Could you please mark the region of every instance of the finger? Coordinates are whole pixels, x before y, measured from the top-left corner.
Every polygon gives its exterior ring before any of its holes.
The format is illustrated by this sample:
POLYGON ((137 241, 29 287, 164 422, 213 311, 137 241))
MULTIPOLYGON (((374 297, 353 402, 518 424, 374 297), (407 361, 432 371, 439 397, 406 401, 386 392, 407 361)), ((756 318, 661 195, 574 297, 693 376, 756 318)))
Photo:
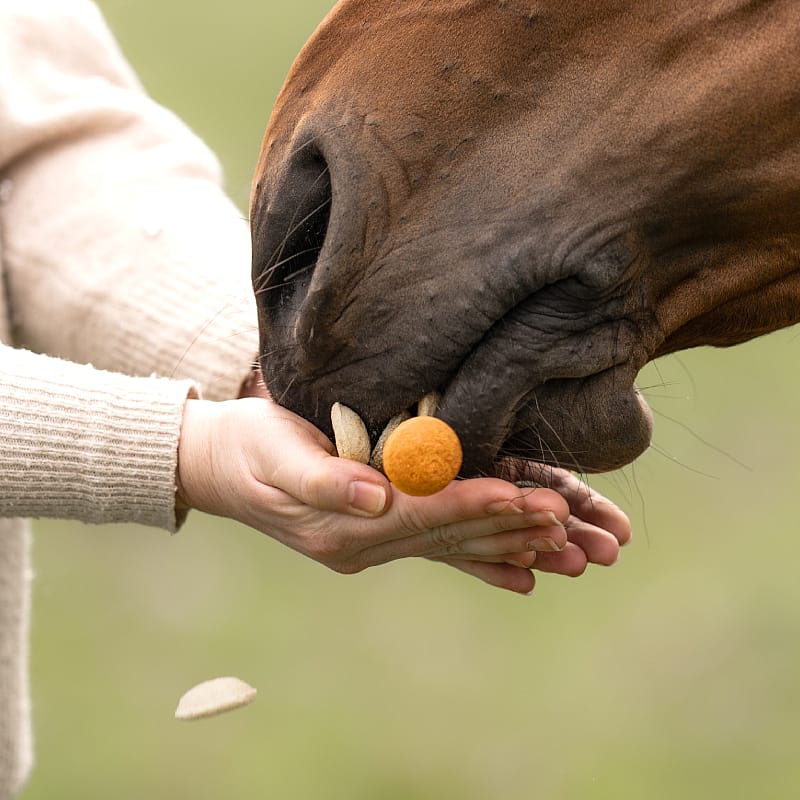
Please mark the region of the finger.
POLYGON ((498 474, 506 480, 517 483, 528 483, 543 487, 556 488, 564 476, 573 474, 567 470, 538 462, 508 456, 500 461, 498 467, 498 474))
POLYGON ((496 564, 508 564, 527 569, 531 569, 534 565, 538 554, 534 551, 525 551, 525 552, 497 555, 477 556, 471 555, 467 557, 455 556, 443 556, 437 558, 452 558, 496 564))
POLYGON ((632 529, 629 518, 618 506, 595 490, 575 475, 565 470, 559 470, 553 477, 555 484, 551 487, 564 496, 569 505, 571 515, 598 528, 604 529, 613 535, 621 546, 631 541, 632 529))
MULTIPOLYGON (((568 538, 566 528, 561 524, 528 527, 518 530, 466 539, 449 544, 425 555, 503 556, 507 554, 530 551, 549 552, 558 552, 566 546, 568 538)), ((421 533, 421 538, 429 535, 421 533)))
POLYGON ((519 594, 528 595, 533 591, 535 584, 535 577, 530 570, 507 564, 492 564, 452 558, 434 558, 433 560, 445 563, 492 586, 505 589, 519 594))
POLYGON ((479 560, 493 561, 493 559, 497 559, 496 563, 504 563, 528 569, 532 569, 538 554, 534 551, 527 551, 521 553, 492 557, 487 557, 479 560))
POLYGON ((291 455, 287 455, 287 462, 276 476, 274 485, 292 495, 306 505, 316 509, 368 517, 378 516, 385 512, 390 503, 392 495, 388 481, 377 471, 353 461, 325 455, 314 458, 305 457, 303 453, 297 451, 291 455))
POLYGON ((411 497, 396 490, 393 512, 399 522, 410 535, 427 531, 446 529, 454 542, 469 538, 475 538, 506 530, 536 525, 565 523, 569 516, 569 507, 562 496, 548 489, 521 489, 504 481, 492 478, 480 478, 454 482, 441 492, 426 498, 411 497))
POLYGON ((412 498, 396 492, 391 512, 381 520, 391 527, 387 531, 385 540, 374 544, 363 556, 372 564, 383 563, 400 557, 457 555, 464 552, 464 543, 470 540, 487 537, 509 529, 523 530, 543 524, 547 528, 544 537, 534 533, 511 537, 493 547, 485 542, 478 549, 496 554, 513 552, 541 547, 548 549, 563 547, 568 539, 561 523, 569 517, 566 502, 558 494, 545 489, 520 491, 517 487, 494 479, 476 479, 452 484, 442 492, 429 498, 412 498), (536 545, 529 549, 528 544, 534 541, 536 545))
MULTIPOLYGON (((392 494, 388 480, 380 473, 364 464, 335 457, 333 445, 323 434, 300 417, 271 404, 272 410, 266 414, 265 422, 269 422, 271 434, 270 447, 281 453, 281 458, 272 460, 271 468, 263 470, 259 477, 263 483, 280 489, 306 505, 316 509, 370 517, 379 516, 390 507, 392 494)), ((251 464, 251 468, 256 475, 258 465, 251 464)))
POLYGON ((580 547, 570 542, 560 553, 538 553, 535 566, 537 571, 559 574, 571 577, 578 577, 584 572, 588 563, 586 555, 580 547))
POLYGON ((586 523, 607 531, 614 536, 620 546, 628 544, 632 537, 632 525, 626 514, 611 501, 595 491, 591 490, 577 497, 570 504, 571 513, 586 523))
POLYGON ((591 524, 575 517, 571 517, 567 524, 566 530, 569 541, 575 544, 585 553, 587 560, 591 563, 608 566, 612 565, 618 560, 620 543, 615 536, 606 530, 591 524))
POLYGON ((527 481, 550 488, 562 495, 568 502, 571 514, 612 533, 621 545, 628 543, 632 535, 631 523, 626 514, 614 503, 589 486, 586 482, 569 471, 533 462, 516 459, 508 459, 503 462, 503 475, 510 481, 527 481))
POLYGON ((272 399, 271 394, 267 388, 262 375, 261 370, 256 368, 251 370, 241 385, 239 393, 239 398, 248 398, 252 397, 270 400, 272 399))

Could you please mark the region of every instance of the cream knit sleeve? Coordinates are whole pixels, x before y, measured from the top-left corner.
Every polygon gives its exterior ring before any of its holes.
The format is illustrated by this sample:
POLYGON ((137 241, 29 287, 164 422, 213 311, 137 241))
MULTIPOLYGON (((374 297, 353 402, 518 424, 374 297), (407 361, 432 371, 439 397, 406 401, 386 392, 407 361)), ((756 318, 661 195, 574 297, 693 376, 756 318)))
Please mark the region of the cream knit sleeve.
POLYGON ((219 164, 203 143, 174 116, 146 96, 94 5, 87 0, 2 0, 0 6, 0 226, 6 299, 11 311, 11 342, 19 347, 130 375, 193 378, 208 399, 233 398, 257 353, 256 314, 249 278, 250 250, 248 228, 243 216, 222 191, 219 164))
POLYGON ((194 390, 190 382, 125 376, 0 345, 0 517, 45 517, 80 520, 91 523, 134 522, 174 531, 179 523, 175 514, 175 479, 178 441, 184 401, 194 390))
POLYGON ((0 9, 0 339, 10 346, 0 348, 0 516, 76 517, 88 521, 137 521, 174 530, 174 473, 181 416, 187 395, 196 389, 209 399, 234 398, 257 352, 256 311, 249 279, 250 250, 247 223, 222 190, 220 168, 214 156, 186 126, 146 95, 90 0, 1 0, 0 9))

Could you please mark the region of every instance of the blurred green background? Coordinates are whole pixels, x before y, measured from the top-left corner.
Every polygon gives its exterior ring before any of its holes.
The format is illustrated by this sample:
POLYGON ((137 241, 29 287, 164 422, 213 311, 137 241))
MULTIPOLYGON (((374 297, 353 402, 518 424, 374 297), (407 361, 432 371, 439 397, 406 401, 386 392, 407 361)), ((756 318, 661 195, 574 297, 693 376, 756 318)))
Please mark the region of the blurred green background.
MULTIPOLYGON (((795 797, 800 780, 800 600, 798 524, 800 337, 791 329, 730 351, 695 351, 649 366, 639 380, 656 412, 655 444, 632 468, 592 481, 630 512, 637 536, 614 569, 593 568, 579 580, 542 575, 532 599, 506 595, 428 561, 393 564, 353 577, 337 576, 249 530, 195 513, 177 537, 137 527, 88 528, 74 523, 36 525, 36 585, 32 658, 37 767, 23 799, 243 798, 421 800, 660 798, 795 797), (221 674, 239 675, 260 689, 256 704, 236 713, 187 725, 172 719, 178 697, 195 682, 221 674)), ((294 56, 331 2, 106 0, 99 3, 150 93, 186 119, 220 155, 230 190, 245 212, 251 172, 273 100, 294 56)))

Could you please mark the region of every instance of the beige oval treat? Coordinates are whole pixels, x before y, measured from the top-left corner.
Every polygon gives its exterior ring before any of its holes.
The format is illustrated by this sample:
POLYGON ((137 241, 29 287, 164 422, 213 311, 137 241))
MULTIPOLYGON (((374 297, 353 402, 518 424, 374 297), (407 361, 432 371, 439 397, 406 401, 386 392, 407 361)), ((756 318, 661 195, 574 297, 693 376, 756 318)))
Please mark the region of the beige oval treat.
POLYGON ((370 461, 371 444, 365 424, 357 413, 351 409, 337 402, 331 407, 331 419, 335 440, 336 447, 339 457, 366 464, 370 461))
POLYGON ((187 691, 180 699, 175 714, 175 718, 181 720, 190 720, 212 716, 249 704, 256 696, 257 690, 245 682, 235 677, 219 677, 199 684, 187 691))
POLYGON ((418 402, 417 412, 418 416, 435 416, 441 397, 440 393, 436 391, 433 391, 422 397, 418 402))
POLYGON ((405 410, 391 419, 377 441, 369 461, 369 465, 375 469, 379 470, 383 470, 383 453, 385 442, 395 429, 404 421, 410 418, 410 414, 405 410))

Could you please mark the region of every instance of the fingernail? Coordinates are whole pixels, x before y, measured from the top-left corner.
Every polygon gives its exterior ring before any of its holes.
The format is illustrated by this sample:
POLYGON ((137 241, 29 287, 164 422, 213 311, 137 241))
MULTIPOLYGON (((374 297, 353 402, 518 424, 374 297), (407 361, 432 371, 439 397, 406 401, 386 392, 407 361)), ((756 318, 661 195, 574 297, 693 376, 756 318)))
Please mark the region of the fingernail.
POLYGON ((563 524, 552 511, 541 511, 539 512, 533 512, 528 515, 527 519, 532 526, 553 527, 553 526, 561 528, 565 526, 563 524))
POLYGON ((348 501, 351 509, 357 513, 372 516, 380 514, 385 508, 387 499, 385 489, 381 486, 363 481, 355 481, 350 484, 348 501))
POLYGON ((527 546, 529 550, 532 550, 542 552, 560 552, 562 549, 551 537, 541 537, 528 542, 527 546))
POLYGON ((516 504, 523 502, 522 498, 517 497, 512 499, 495 501, 486 506, 486 514, 519 514, 523 513, 523 508, 516 504))

